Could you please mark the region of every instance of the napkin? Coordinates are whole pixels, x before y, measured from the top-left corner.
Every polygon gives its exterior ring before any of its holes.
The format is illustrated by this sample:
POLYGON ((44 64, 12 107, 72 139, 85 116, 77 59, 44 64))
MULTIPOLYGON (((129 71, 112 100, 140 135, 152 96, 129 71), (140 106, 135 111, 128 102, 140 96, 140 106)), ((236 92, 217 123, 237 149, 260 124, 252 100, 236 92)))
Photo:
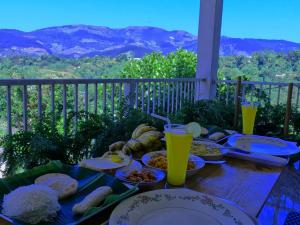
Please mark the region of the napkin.
POLYGON ((250 161, 261 164, 272 166, 283 167, 287 165, 289 161, 289 159, 287 158, 279 157, 265 154, 259 153, 245 153, 233 150, 229 150, 226 156, 237 158, 250 161))

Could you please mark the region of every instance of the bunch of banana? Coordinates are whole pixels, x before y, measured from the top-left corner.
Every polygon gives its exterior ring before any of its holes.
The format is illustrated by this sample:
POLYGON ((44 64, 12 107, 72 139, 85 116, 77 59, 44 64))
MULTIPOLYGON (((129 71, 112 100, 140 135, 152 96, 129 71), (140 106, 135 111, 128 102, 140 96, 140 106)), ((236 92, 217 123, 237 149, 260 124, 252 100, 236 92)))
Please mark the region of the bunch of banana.
POLYGON ((162 148, 161 142, 160 140, 163 136, 163 134, 154 127, 150 126, 146 124, 141 124, 133 131, 132 136, 132 138, 123 146, 122 151, 127 154, 133 154, 135 158, 138 158, 142 156, 145 152, 159 150, 162 148))
POLYGON ((132 135, 132 139, 136 139, 142 135, 143 134, 149 131, 156 131, 157 129, 155 127, 149 126, 146 124, 141 124, 133 131, 132 135))

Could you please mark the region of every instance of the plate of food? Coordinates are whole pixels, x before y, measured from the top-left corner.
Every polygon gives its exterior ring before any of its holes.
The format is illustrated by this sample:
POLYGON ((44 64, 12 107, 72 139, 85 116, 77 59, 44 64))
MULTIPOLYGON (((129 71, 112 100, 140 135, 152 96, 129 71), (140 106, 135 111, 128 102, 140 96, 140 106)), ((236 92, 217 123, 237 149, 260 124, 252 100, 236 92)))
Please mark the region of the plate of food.
POLYGON ((102 157, 87 159, 82 160, 79 164, 80 166, 81 167, 89 169, 100 172, 106 170, 112 170, 127 166, 131 163, 132 157, 126 154, 122 151, 107 151, 109 152, 104 153, 102 157))
POLYGON ((228 152, 228 150, 223 146, 219 144, 207 141, 193 141, 191 149, 191 153, 195 155, 199 156, 206 160, 210 160, 212 161, 217 160, 221 160, 225 154, 226 155, 228 152))
POLYGON ((100 173, 76 166, 71 166, 65 165, 58 161, 53 161, 44 166, 37 167, 11 177, 0 179, 0 190, 1 212, 8 218, 12 220, 14 224, 19 225, 37 224, 58 225, 78 224, 86 220, 92 216, 119 202, 137 192, 137 188, 130 189, 120 182, 115 178, 104 173, 100 173))
MULTIPOLYGON (((145 165, 151 168, 158 169, 165 171, 167 170, 167 152, 165 151, 158 151, 154 152, 151 152, 144 155, 141 160, 144 164, 145 165)), ((205 165, 205 161, 200 157, 190 154, 188 163, 187 168, 187 176, 190 176, 198 172, 205 165)))
POLYGON ((263 136, 253 135, 247 135, 237 134, 230 137, 227 142, 231 147, 248 152, 256 153, 260 153, 278 156, 288 156, 299 153, 300 152, 300 148, 298 147, 297 146, 295 142, 290 142, 277 138, 263 136))
POLYGON ((121 180, 134 185, 138 184, 140 186, 153 186, 160 182, 165 178, 165 174, 163 171, 155 169, 143 167, 141 168, 125 167, 117 170, 115 174, 116 177, 121 180))
POLYGON ((201 224, 210 225, 258 225, 255 220, 240 209, 233 203, 203 193, 181 188, 183 189, 164 189, 146 192, 134 196, 127 199, 118 205, 113 211, 109 220, 109 225, 119 225, 123 224, 138 225, 162 225, 166 224, 179 225, 185 224, 192 225, 197 225, 201 224))

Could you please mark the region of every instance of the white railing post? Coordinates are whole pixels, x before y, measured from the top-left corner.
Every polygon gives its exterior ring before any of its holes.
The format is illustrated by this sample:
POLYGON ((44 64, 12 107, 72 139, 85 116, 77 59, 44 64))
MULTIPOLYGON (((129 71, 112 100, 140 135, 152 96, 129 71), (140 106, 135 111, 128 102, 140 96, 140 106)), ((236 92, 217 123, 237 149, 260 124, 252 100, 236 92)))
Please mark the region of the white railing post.
POLYGON ((7 132, 10 136, 12 133, 12 125, 11 110, 11 87, 9 84, 7 87, 7 132))
POLYGON ((198 39, 198 49, 197 54, 198 58, 196 78, 200 78, 200 84, 196 86, 195 96, 197 100, 204 99, 211 99, 215 98, 216 94, 216 85, 218 65, 219 53, 220 42, 221 28, 222 16, 223 4, 223 0, 200 0, 200 14, 199 18, 198 39))
POLYGON ((128 106, 132 107, 134 106, 135 96, 135 82, 132 80, 130 80, 124 84, 124 91, 125 101, 126 101, 128 106))

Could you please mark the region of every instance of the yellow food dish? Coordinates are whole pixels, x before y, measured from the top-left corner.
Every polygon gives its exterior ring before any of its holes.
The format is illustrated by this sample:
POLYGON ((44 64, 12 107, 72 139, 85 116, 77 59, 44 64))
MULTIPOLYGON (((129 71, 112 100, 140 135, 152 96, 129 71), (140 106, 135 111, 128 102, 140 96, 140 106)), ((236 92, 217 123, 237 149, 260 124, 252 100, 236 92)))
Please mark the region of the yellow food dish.
POLYGON ((194 142, 191 148, 191 153, 195 155, 204 156, 216 155, 220 155, 222 154, 220 150, 217 146, 206 144, 196 144, 194 142))
POLYGON ((111 161, 115 163, 120 163, 124 160, 118 155, 111 155, 111 161))
MULTIPOLYGON (((148 163, 149 166, 157 168, 164 170, 167 170, 167 159, 166 155, 160 154, 159 154, 155 156, 150 159, 148 163)), ((189 161, 188 160, 187 170, 191 170, 195 169, 195 164, 193 162, 189 161)))

